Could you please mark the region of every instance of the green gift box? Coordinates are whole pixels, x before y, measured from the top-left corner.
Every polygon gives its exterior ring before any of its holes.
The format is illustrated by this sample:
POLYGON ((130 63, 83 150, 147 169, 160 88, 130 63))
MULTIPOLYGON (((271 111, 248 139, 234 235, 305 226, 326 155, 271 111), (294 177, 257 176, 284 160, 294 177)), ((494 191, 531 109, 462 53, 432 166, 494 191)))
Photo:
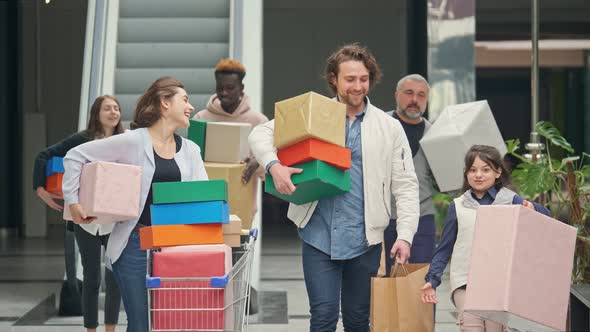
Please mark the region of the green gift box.
POLYGON ((208 180, 206 181, 195 181, 173 182, 159 182, 152 185, 153 204, 185 203, 192 202, 215 201, 228 201, 228 190, 226 180, 208 180))
POLYGON ((268 174, 266 176, 265 187, 265 191, 272 195, 295 204, 299 205, 334 196, 342 194, 350 190, 350 173, 336 168, 326 163, 319 160, 315 160, 308 162, 294 165, 290 167, 303 169, 303 172, 299 174, 293 174, 291 178, 293 184, 297 187, 295 191, 292 195, 285 195, 278 192, 274 186, 273 178, 268 174))
POLYGON ((204 160, 205 151, 206 135, 207 124, 208 120, 198 119, 190 119, 190 125, 188 129, 188 139, 192 141, 197 144, 200 148, 200 152, 202 160, 204 160))

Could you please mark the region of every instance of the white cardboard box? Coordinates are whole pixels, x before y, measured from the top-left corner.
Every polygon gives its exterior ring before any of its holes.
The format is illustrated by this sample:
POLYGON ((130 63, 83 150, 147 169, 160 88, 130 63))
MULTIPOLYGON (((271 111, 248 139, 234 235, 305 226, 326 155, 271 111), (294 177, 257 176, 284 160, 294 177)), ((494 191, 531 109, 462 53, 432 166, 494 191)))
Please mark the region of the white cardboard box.
POLYGON ((228 163, 240 163, 249 156, 248 136, 251 130, 251 125, 247 123, 221 122, 208 122, 207 126, 205 148, 205 161, 211 162, 228 163))
POLYGON ((507 152, 504 140, 499 130, 487 101, 483 100, 469 103, 455 105, 446 107, 428 131, 421 140, 420 144, 426 156, 431 169, 441 192, 447 192, 461 189, 463 184, 464 159, 465 155, 472 145, 489 145, 497 148, 502 156, 507 152))

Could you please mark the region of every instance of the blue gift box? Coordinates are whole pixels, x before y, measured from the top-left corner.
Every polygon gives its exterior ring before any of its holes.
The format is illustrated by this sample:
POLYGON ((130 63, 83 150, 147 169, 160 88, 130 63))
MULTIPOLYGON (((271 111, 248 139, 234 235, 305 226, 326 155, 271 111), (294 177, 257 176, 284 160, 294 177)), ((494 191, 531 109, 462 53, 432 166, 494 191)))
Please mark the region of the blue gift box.
POLYGON ((58 173, 64 173, 63 158, 59 157, 53 157, 47 161, 46 168, 46 177, 58 173))
POLYGON ((229 207, 226 201, 208 201, 204 202, 198 202, 151 205, 151 221, 152 225, 168 225, 191 224, 222 223, 226 224, 229 223, 229 207))

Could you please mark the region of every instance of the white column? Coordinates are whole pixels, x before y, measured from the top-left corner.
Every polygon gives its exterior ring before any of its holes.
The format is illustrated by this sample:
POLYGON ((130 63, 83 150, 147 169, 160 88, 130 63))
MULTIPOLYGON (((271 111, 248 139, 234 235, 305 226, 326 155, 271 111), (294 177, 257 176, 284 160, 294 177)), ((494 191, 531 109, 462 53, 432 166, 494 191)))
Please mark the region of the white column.
MULTIPOLYGON (((243 0, 242 7, 241 17, 233 22, 237 22, 241 24, 241 33, 234 33, 234 38, 238 38, 242 37, 241 44, 241 61, 246 68, 247 74, 244 81, 246 93, 250 96, 251 109, 262 112, 263 64, 263 37, 262 33, 263 21, 263 0, 243 0)), ((258 191, 258 212, 254 218, 252 227, 257 227, 259 231, 259 236, 256 244, 255 251, 252 274, 252 285, 256 290, 260 291, 260 267, 262 236, 262 209, 261 205, 262 189, 258 191)), ((236 40, 233 45, 237 45, 236 40)))

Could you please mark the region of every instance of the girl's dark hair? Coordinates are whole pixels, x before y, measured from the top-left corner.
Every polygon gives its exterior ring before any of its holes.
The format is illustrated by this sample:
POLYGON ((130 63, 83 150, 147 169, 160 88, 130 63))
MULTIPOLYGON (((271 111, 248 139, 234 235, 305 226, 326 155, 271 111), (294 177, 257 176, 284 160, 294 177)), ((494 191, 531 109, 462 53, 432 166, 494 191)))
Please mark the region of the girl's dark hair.
MULTIPOLYGON (((114 96, 110 95, 104 95, 96 98, 90 109, 90 117, 86 131, 86 133, 90 139, 104 138, 105 132, 100 120, 99 112, 100 113, 102 104, 105 99, 111 99, 118 105, 120 113, 121 112, 119 100, 114 96)), ((114 130, 113 134, 119 134, 124 132, 125 130, 120 117, 119 121, 114 130)))
POLYGON ((357 43, 347 45, 343 46, 331 54, 326 61, 325 78, 332 92, 336 93, 338 88, 332 83, 332 79, 337 77, 339 73, 339 65, 344 62, 352 60, 362 62, 369 71, 369 88, 371 89, 381 80, 382 74, 379 66, 373 54, 365 47, 357 43))
POLYGON ((150 127, 152 125, 161 117, 161 100, 171 98, 178 92, 178 88, 184 89, 183 83, 175 78, 171 77, 161 77, 151 84, 144 94, 139 99, 134 114, 134 118, 130 125, 131 129, 150 127))
POLYGON ((503 159, 499 151, 495 147, 483 145, 473 145, 466 154, 465 159, 464 180, 462 192, 464 192, 471 189, 467 179, 467 175, 477 156, 485 163, 491 167, 496 173, 501 172, 500 177, 495 181, 494 187, 498 190, 510 184, 510 174, 504 166, 503 159))

